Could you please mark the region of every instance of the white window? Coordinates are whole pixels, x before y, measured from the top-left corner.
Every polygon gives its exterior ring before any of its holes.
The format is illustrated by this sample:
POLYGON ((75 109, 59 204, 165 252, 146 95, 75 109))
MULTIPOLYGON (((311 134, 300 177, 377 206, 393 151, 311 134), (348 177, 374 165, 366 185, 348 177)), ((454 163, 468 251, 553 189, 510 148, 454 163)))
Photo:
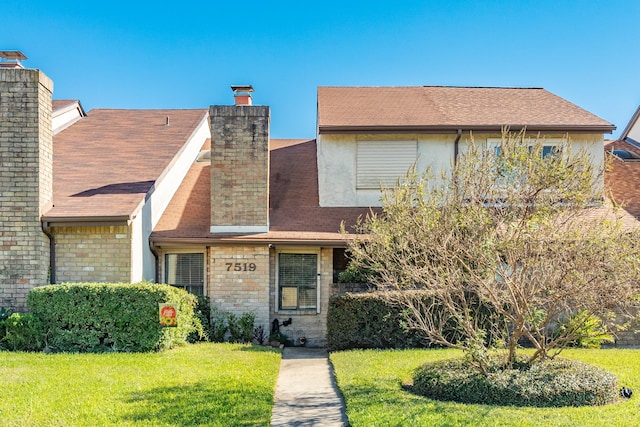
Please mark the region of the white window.
POLYGON ((277 277, 278 285, 278 310, 298 310, 313 309, 317 310, 318 306, 318 262, 319 260, 318 253, 293 252, 278 252, 278 273, 277 277))
POLYGON ((357 141, 356 160, 357 165, 356 170, 356 187, 359 189, 380 189, 381 186, 388 187, 395 186, 398 179, 404 177, 407 172, 416 161, 417 157, 417 141, 413 140, 411 141, 357 141))
POLYGON ((204 253, 171 253, 165 255, 165 281, 166 283, 186 290, 197 295, 204 295, 204 253))

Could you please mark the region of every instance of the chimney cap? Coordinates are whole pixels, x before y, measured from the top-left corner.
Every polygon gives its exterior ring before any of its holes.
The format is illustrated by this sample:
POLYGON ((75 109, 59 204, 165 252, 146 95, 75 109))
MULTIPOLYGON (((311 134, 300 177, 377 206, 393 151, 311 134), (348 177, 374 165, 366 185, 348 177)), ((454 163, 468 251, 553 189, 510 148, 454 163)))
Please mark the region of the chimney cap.
POLYGON ((14 50, 16 51, 0 51, 0 68, 24 68, 20 61, 28 58, 20 51, 14 50))
POLYGON ((20 51, 16 50, 14 51, 0 51, 0 58, 2 58, 8 60, 12 60, 16 61, 21 60, 25 60, 28 58, 20 51))
POLYGON ((252 85, 231 85, 231 88, 234 93, 234 94, 239 93, 249 93, 254 91, 252 85))

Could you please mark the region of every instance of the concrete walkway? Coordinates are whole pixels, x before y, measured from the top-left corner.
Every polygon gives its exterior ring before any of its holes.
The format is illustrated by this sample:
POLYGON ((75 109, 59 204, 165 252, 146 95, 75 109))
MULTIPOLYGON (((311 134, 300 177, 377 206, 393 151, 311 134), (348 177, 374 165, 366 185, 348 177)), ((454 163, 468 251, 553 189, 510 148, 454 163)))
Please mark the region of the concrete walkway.
POLYGON ((283 352, 272 412, 271 426, 349 426, 344 409, 344 403, 336 385, 326 349, 298 347, 286 347, 283 352))

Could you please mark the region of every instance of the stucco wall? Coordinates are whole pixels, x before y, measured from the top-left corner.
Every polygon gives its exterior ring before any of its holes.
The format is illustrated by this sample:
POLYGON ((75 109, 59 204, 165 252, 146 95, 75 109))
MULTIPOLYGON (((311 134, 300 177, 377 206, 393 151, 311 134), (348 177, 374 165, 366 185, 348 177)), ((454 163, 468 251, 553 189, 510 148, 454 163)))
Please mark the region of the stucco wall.
MULTIPOLYGON (((417 168, 424 171, 429 165, 436 176, 442 171, 449 171, 453 162, 455 134, 384 134, 332 135, 322 134, 318 136, 317 151, 319 195, 320 205, 325 207, 372 206, 381 206, 380 199, 381 194, 379 190, 362 190, 356 188, 357 141, 400 141, 413 140, 417 141, 417 168)), ((585 147, 596 164, 603 165, 603 134, 577 134, 570 136, 574 149, 585 147)), ((476 143, 486 143, 488 138, 500 138, 501 134, 473 134, 476 143)), ((462 151, 471 138, 468 131, 460 139, 460 149, 462 151)), ((566 134, 548 134, 540 137, 552 139, 563 138, 566 134)), ((602 181, 599 188, 603 188, 602 181)))
POLYGON ((131 241, 130 228, 126 226, 101 226, 97 227, 52 227, 56 242, 56 282, 129 282, 131 267, 131 241))

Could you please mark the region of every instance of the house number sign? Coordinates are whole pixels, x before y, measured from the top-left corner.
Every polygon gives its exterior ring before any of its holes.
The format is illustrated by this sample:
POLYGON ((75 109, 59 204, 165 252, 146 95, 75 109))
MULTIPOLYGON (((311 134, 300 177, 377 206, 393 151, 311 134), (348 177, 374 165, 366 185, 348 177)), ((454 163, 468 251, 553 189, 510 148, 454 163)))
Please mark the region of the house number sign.
POLYGON ((256 270, 256 264, 254 263, 242 263, 238 262, 234 263, 229 263, 229 262, 225 264, 227 268, 227 271, 242 272, 250 271, 252 272, 256 270))

